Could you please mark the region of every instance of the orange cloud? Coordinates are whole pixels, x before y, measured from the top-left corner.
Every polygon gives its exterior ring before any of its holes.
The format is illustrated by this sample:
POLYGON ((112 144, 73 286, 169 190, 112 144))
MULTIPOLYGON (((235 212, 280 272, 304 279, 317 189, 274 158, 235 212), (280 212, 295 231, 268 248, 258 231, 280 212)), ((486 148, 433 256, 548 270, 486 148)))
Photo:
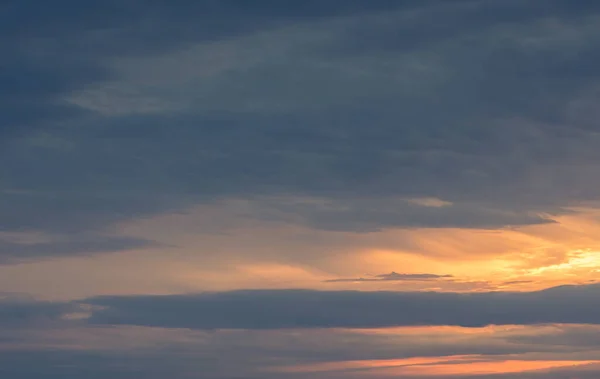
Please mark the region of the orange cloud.
POLYGON ((272 371, 284 373, 307 373, 367 371, 374 376, 394 376, 398 375, 417 376, 477 375, 512 373, 581 366, 600 363, 600 361, 580 360, 528 360, 510 359, 494 360, 483 356, 473 355, 461 355, 457 356, 435 357, 418 357, 402 359, 368 360, 332 362, 272 368, 272 371))
MULTIPOLYGON (((443 228, 423 229, 391 229, 370 233, 334 232, 250 217, 244 201, 231 201, 192 209, 188 213, 164 215, 120 225, 118 229, 126 236, 154 239, 167 247, 159 249, 110 254, 89 258, 65 258, 4 267, 0 267, 0 286, 7 291, 27 292, 39 297, 68 299, 108 293, 166 293, 227 290, 249 288, 289 288, 412 291, 457 291, 461 292, 494 290, 529 291, 564 284, 585 284, 597 279, 600 269, 600 210, 596 208, 574 208, 572 214, 553 216, 555 223, 497 230, 443 228), (448 280, 427 282, 391 281, 369 282, 323 282, 340 278, 370 277, 394 271, 405 274, 426 273, 452 275, 448 280)), ((17 239, 42 237, 15 235, 17 239)))
POLYGON ((454 361, 469 360, 472 356, 454 356, 452 357, 420 357, 401 359, 369 360, 359 360, 349 361, 331 362, 275 368, 274 371, 288 373, 310 373, 336 371, 363 369, 374 369, 394 367, 400 367, 416 365, 427 365, 447 362, 450 360, 454 361))
POLYGON ((400 368, 381 371, 377 372, 378 375, 401 375, 424 376, 474 375, 506 374, 533 371, 582 366, 586 365, 599 363, 600 361, 534 361, 512 360, 496 361, 491 361, 462 363, 458 362, 438 364, 415 365, 405 366, 400 368))

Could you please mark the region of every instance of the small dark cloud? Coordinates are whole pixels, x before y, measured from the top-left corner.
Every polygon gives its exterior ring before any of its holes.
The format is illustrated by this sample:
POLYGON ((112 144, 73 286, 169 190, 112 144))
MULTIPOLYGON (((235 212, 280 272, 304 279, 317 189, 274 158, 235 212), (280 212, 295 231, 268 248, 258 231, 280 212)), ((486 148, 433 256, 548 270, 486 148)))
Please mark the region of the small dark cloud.
POLYGON ((325 282, 335 283, 336 282, 370 282, 393 281, 427 281, 441 279, 452 278, 452 275, 440 275, 423 273, 421 274, 405 274, 393 272, 387 274, 380 274, 373 277, 365 278, 362 277, 358 278, 343 278, 326 280, 325 282))
POLYGON ((20 243, 12 241, 8 241, 0 239, 0 265, 21 263, 39 259, 46 259, 71 256, 75 255, 82 256, 103 253, 125 251, 145 248, 145 249, 162 246, 154 241, 130 237, 112 236, 97 234, 87 235, 74 235, 52 236, 57 240, 49 242, 34 242, 20 243))
POLYGON ((529 280, 515 280, 513 281, 507 281, 502 283, 502 285, 511 285, 522 284, 533 283, 533 281, 529 280))
POLYGON ((0 329, 21 328, 25 327, 30 328, 41 326, 54 325, 64 319, 66 315, 80 311, 81 307, 73 303, 65 303, 45 301, 41 301, 17 295, 4 295, 0 294, 0 329))

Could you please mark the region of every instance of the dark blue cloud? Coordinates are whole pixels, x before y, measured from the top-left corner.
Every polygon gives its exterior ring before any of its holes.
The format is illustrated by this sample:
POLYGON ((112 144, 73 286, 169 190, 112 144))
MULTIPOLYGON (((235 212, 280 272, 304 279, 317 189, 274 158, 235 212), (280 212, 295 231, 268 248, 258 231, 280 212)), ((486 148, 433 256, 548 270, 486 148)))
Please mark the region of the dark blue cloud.
POLYGON ((294 290, 251 290, 193 295, 106 297, 90 299, 84 302, 104 308, 94 312, 89 320, 92 324, 130 325, 200 329, 270 329, 293 328, 371 328, 399 326, 434 325, 452 325, 470 327, 480 327, 492 324, 499 325, 515 324, 522 325, 553 323, 575 323, 600 324, 600 308, 593 300, 600 291, 600 286, 596 285, 557 287, 542 291, 525 293, 497 292, 480 293, 390 292, 324 291, 294 290))
POLYGON ((593 64, 599 57, 596 2, 445 1, 413 2, 386 1, 274 2, 209 1, 176 3, 135 1, 82 3, 67 0, 47 4, 36 1, 5 2, 0 23, 2 60, 0 73, 0 157, 5 164, 0 168, 0 227, 5 231, 102 232, 116 222, 231 197, 255 198, 265 212, 300 222, 320 229, 370 231, 388 227, 499 227, 547 222, 539 213, 557 213, 573 202, 598 199, 595 165, 599 161, 596 110, 599 69, 593 64), (177 53, 195 49, 210 55, 223 49, 233 56, 224 69, 183 89, 170 87, 169 75, 179 71, 177 53), (103 86, 134 89, 126 100, 139 101, 149 94, 182 107, 147 113, 131 111, 114 114, 68 101, 88 91, 99 91, 107 102, 127 107, 127 101, 103 91, 103 86), (285 207, 264 198, 281 196, 316 197, 346 210, 285 207), (398 203, 398 199, 432 196, 455 203, 452 207, 430 208, 398 203), (145 86, 131 82, 130 72, 149 71, 145 86), (270 37, 253 44, 247 40, 261 33, 270 37), (174 67, 154 64, 166 56, 174 67))
MULTIPOLYGON (((282 373, 267 371, 274 366, 292 366, 325 362, 462 355, 478 355, 491 361, 501 361, 522 353, 524 359, 568 359, 576 353, 579 360, 598 359, 598 327, 582 325, 547 327, 462 335, 457 331, 440 332, 438 340, 426 331, 427 339, 417 334, 366 334, 343 330, 263 330, 221 330, 206 332, 121 326, 86 326, 83 320, 65 319, 64 315, 90 310, 75 303, 53 303, 13 297, 0 300, 0 343, 4 352, 0 355, 0 375, 19 378, 77 378, 83 376, 96 378, 164 377, 183 378, 202 371, 203 378, 275 378, 282 373)), ((428 294, 387 293, 401 302, 387 304, 387 309, 379 307, 387 294, 377 293, 315 293, 311 291, 289 291, 263 292, 243 292, 195 296, 167 296, 104 298, 94 302, 120 309, 112 312, 112 317, 128 318, 131 325, 143 324, 138 312, 153 311, 144 321, 170 328, 182 328, 184 324, 197 329, 212 313, 201 307, 210 305, 223 311, 224 322, 239 327, 240 322, 231 323, 234 315, 227 313, 234 308, 240 321, 246 313, 250 319, 245 325, 256 324, 256 315, 263 309, 263 319, 286 318, 278 306, 291 304, 288 314, 298 317, 294 327, 302 327, 304 308, 321 309, 314 315, 324 322, 341 316, 348 320, 366 315, 365 305, 373 306, 371 313, 398 313, 403 305, 402 314, 427 313, 433 306, 426 303, 428 294), (348 304, 347 297, 353 297, 363 305, 344 312, 332 309, 341 302, 348 304), (422 294, 423 306, 419 309, 409 307, 422 294), (321 299, 335 299, 331 307, 322 304, 321 299), (184 305, 188 300, 202 303, 194 306, 184 305), (260 310, 251 308, 260 305, 260 310)), ((598 288, 572 287, 519 295, 507 293, 483 294, 477 298, 478 307, 460 311, 475 310, 475 318, 483 311, 493 313, 496 305, 506 306, 518 296, 534 301, 534 305, 555 300, 561 305, 576 305, 578 311, 583 297, 593 298, 598 293, 598 288), (494 303, 483 299, 497 300, 493 297, 505 298, 494 303), (573 296, 580 298, 576 301, 564 299, 573 296)), ((347 372, 297 374, 299 378, 329 377, 347 372)), ((449 310, 437 314, 441 317, 454 317, 456 311, 449 310)), ((543 378, 565 378, 544 373, 543 378)), ((510 315, 512 309, 507 307, 501 315, 510 315)), ((522 314, 526 316, 531 309, 525 308, 522 314)), ((459 301, 454 306, 464 306, 465 302, 459 301)))
POLYGON ((66 315, 80 309, 77 305, 67 303, 40 301, 16 295, 5 295, 0 292, 0 324, 5 331, 14 328, 33 327, 46 324, 53 325, 60 321, 66 315))
MULTIPOLYGON (((236 0, 209 0, 200 2, 184 0, 175 4, 164 0, 154 1, 150 0, 98 1, 85 5, 73 0, 60 0, 50 4, 32 0, 3 2, 2 29, 3 34, 13 37, 20 36, 48 36, 49 33, 62 36, 70 35, 75 31, 87 31, 108 29, 113 27, 134 24, 142 18, 168 23, 181 22, 185 24, 197 23, 192 31, 182 24, 185 29, 179 31, 173 30, 153 31, 149 28, 142 31, 158 35, 163 32, 173 39, 173 33, 188 32, 183 34, 194 38, 205 39, 220 38, 271 26, 269 23, 286 22, 393 9, 408 9, 443 3, 439 0, 427 0, 417 5, 410 1, 377 0, 369 2, 351 0, 347 1, 335 0, 325 3, 314 0, 283 3, 271 0, 259 0, 252 3, 236 0)), ((152 46, 153 41, 147 41, 148 46, 152 46)))
POLYGON ((146 249, 161 246, 153 241, 128 237, 109 236, 99 235, 64 235, 59 237, 58 241, 38 243, 19 243, 4 241, 0 241, 0 264, 13 264, 26 262, 38 259, 77 255, 81 256, 102 253, 117 252, 143 248, 146 249))
MULTIPOLYGON (((199 367, 185 368, 173 366, 175 362, 180 365, 187 363, 182 359, 178 360, 175 356, 168 359, 158 353, 140 356, 134 353, 124 354, 117 354, 106 352, 90 352, 74 350, 61 351, 51 350, 32 350, 28 351, 12 351, 4 352, 0 358, 0 376, 23 379, 74 379, 84 377, 94 379, 112 378, 117 379, 129 379, 141 375, 145 378, 154 379, 188 377, 190 372, 194 372, 199 367)), ((211 378, 218 378, 216 375, 211 378)))
MULTIPOLYGON (((187 351, 184 355, 169 351, 134 353, 89 352, 73 350, 59 351, 39 350, 35 351, 14 351, 4 352, 0 357, 0 373, 6 377, 22 379, 78 379, 82 377, 93 379, 128 379, 142 376, 149 379, 162 379, 166 377, 175 379, 197 377, 199 372, 207 379, 271 379, 280 378, 282 374, 265 371, 251 364, 241 365, 238 359, 244 359, 240 356, 228 355, 227 361, 230 369, 213 370, 214 362, 223 361, 222 357, 211 357, 213 361, 204 360, 192 351, 187 351)), ((596 379, 599 373, 597 369, 585 369, 570 368, 547 371, 533 372, 509 374, 450 376, 454 379, 521 379, 525 378, 546 379, 562 379, 569 378, 596 379)), ((348 376, 349 370, 344 371, 313 373, 300 373, 286 374, 286 376, 301 379, 320 379, 343 378, 348 376)), ((361 379, 373 378, 373 372, 352 370, 352 376, 361 379)), ((417 379, 423 376, 402 376, 407 379, 417 379)), ((270 363, 265 359, 265 363, 270 363)))
MULTIPOLYGON (((119 212, 130 217, 166 208, 177 208, 179 204, 171 198, 167 206, 156 199, 142 201, 110 195, 86 196, 85 192, 99 184, 100 191, 104 190, 102 181, 110 182, 110 192, 130 188, 128 175, 140 167, 131 165, 131 156, 121 156, 118 162, 111 160, 92 137, 93 153, 86 153, 87 145, 66 153, 50 154, 43 149, 27 149, 20 139, 40 132, 81 143, 77 138, 92 116, 89 111, 65 101, 69 94, 86 87, 118 76, 106 63, 115 57, 157 55, 197 42, 217 40, 272 27, 284 23, 400 7, 414 7, 409 3, 382 1, 368 3, 352 1, 282 3, 270 1, 260 1, 252 4, 236 1, 184 1, 177 4, 163 1, 99 1, 88 4, 69 0, 46 3, 35 1, 9 1, 3 3, 0 22, 0 51, 4 58, 0 64, 0 139, 2 160, 12 162, 2 170, 2 188, 32 189, 44 195, 45 201, 35 196, 25 198, 2 194, 3 214, 10 213, 11 217, 0 222, 3 229, 33 229, 88 228, 115 221, 119 212), (57 186, 62 194, 67 190, 70 194, 57 196, 52 190, 57 186)), ((164 172, 152 172, 151 176, 162 175, 161 182, 169 181, 164 172)), ((131 133, 126 125, 119 125, 120 133, 131 133)), ((154 183, 137 182, 134 188, 154 183)), ((160 140, 153 140, 151 144, 160 148, 160 140)), ((94 122, 103 124, 108 121, 96 118, 94 122)))

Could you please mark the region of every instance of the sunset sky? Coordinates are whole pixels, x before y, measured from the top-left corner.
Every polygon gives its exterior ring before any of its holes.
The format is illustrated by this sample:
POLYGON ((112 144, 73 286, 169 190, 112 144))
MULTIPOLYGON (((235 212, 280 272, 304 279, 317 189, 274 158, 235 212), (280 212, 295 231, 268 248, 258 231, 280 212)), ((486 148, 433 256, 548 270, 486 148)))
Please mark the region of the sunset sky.
POLYGON ((402 378, 600 379, 600 0, 7 0, 0 2, 0 379, 357 379, 402 378))

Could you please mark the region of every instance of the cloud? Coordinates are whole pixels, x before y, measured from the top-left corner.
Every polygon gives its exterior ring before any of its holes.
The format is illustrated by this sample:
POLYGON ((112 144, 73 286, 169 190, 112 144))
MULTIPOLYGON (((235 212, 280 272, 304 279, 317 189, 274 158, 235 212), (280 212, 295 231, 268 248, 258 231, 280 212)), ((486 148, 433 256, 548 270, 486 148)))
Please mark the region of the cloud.
MULTIPOLYGON (((551 288, 545 291, 472 293, 257 290, 171 295, 93 297, 90 293, 168 293, 211 288, 237 288, 258 282, 276 286, 301 278, 318 286, 329 276, 342 287, 360 272, 388 272, 392 266, 423 274, 391 273, 356 279, 380 288, 445 284, 445 290, 482 289, 503 281, 505 285, 526 284, 534 276, 536 285, 567 276, 588 280, 595 268, 595 228, 565 216, 580 211, 569 206, 599 199, 600 7, 599 1, 445 0, 402 1, 392 0, 219 1, 107 0, 98 2, 9 0, 0 5, 0 267, 3 286, 79 301, 49 302, 9 295, 0 295, 0 378, 92 378, 276 378, 265 366, 481 354, 494 365, 516 353, 528 363, 599 359, 595 325, 539 326, 512 334, 504 331, 469 337, 472 331, 487 324, 600 323, 599 284, 551 288), (212 208, 217 210, 185 231, 163 219, 142 236, 124 234, 154 216, 212 208), (492 281, 427 273, 451 273, 461 277, 490 263, 466 259, 492 256, 513 275, 492 281), (409 328, 415 325, 459 325, 473 328, 446 334, 409 328), (194 251, 155 252, 159 239, 184 244, 194 251), (88 259, 91 255, 143 249, 143 254, 114 254, 88 259), (384 326, 403 326, 396 336, 384 326), (230 203, 242 203, 229 218, 230 203), (77 256, 81 259, 33 261, 77 256)), ((541 379, 599 377, 594 368, 530 374, 541 379)), ((326 377, 373 377, 371 372, 334 372, 326 377)))
POLYGON ((502 360, 494 358, 490 359, 476 355, 469 356, 453 356, 430 358, 418 358, 406 359, 339 362, 330 362, 322 364, 304 365, 298 365, 290 367, 282 368, 280 372, 287 373, 295 373, 299 372, 308 373, 322 373, 340 371, 366 371, 376 375, 387 375, 392 374, 405 376, 443 376, 468 375, 474 373, 480 374, 519 373, 538 371, 567 367, 572 369, 578 366, 597 365, 599 361, 583 361, 579 360, 569 361, 564 360, 554 361, 506 359, 502 360))
MULTIPOLYGON (((208 378, 234 377, 239 378, 276 378, 282 369, 297 367, 301 371, 315 371, 297 377, 325 378, 348 374, 347 368, 360 366, 365 368, 354 372, 366 378, 383 375, 387 367, 420 360, 438 360, 442 363, 457 356, 470 355, 469 361, 495 363, 499 369, 511 369, 502 362, 506 360, 519 360, 524 365, 536 365, 530 362, 590 361, 599 359, 598 326, 584 325, 567 325, 511 326, 469 329, 454 327, 409 327, 385 329, 346 329, 210 330, 197 330, 128 326, 88 325, 82 320, 66 319, 58 314, 85 311, 89 309, 55 303, 48 308, 49 303, 14 297, 0 301, 0 315, 20 313, 29 315, 15 321, 12 315, 0 317, 0 373, 12 377, 48 377, 75 378, 91 371, 98 378, 110 377, 128 378, 134 375, 161 378, 168 374, 174 378, 187 377, 200 371, 208 378), (322 367, 339 368, 320 373, 322 367), (229 359, 220 359, 225 353, 229 359), (21 304, 16 312, 15 304, 21 304)), ((469 367, 461 366, 467 373, 469 367)), ((189 317, 185 313, 178 317, 189 317)))
POLYGON ((344 198, 310 197, 298 198, 282 196, 278 197, 256 198, 249 205, 255 217, 275 221, 298 224, 322 230, 366 233, 395 228, 462 228, 495 229, 511 226, 517 226, 554 223, 555 222, 545 215, 508 209, 488 208, 484 205, 464 203, 451 206, 443 202, 430 199, 407 200, 383 196, 376 198, 367 196, 356 198, 352 197, 344 198))
POLYGON ((426 281, 440 279, 451 278, 452 275, 422 274, 401 274, 394 272, 387 274, 380 274, 370 278, 342 278, 326 280, 325 282, 329 282, 333 283, 338 282, 368 282, 391 281, 426 281))
POLYGON ((600 309, 592 300, 600 290, 598 285, 555 287, 544 291, 523 293, 501 292, 474 293, 396 292, 311 291, 307 290, 249 290, 195 295, 104 297, 89 299, 86 303, 104 308, 93 313, 89 321, 94 324, 154 326, 199 329, 270 329, 293 328, 370 328, 398 326, 435 325, 453 325, 471 327, 491 325, 562 323, 600 324, 600 309))
POLYGON ((502 285, 508 285, 525 284, 531 283, 534 281, 528 280, 514 280, 512 281, 507 281, 502 283, 502 285))
POLYGON ((572 349, 591 350, 600 345, 600 334, 597 328, 586 328, 586 326, 576 325, 555 325, 539 333, 511 336, 506 339, 509 341, 529 345, 544 345, 561 346, 566 350, 572 349))
POLYGON ((414 198, 412 199, 408 199, 408 201, 417 205, 423 206, 426 207, 441 207, 452 206, 452 203, 450 202, 435 198, 414 198))
POLYGON ((150 56, 178 49, 193 43, 229 38, 270 28, 283 22, 316 19, 338 15, 389 9, 393 6, 389 3, 365 5, 358 1, 334 2, 326 6, 313 2, 296 5, 280 6, 270 1, 258 2, 251 7, 232 1, 224 1, 199 4, 192 1, 183 1, 175 5, 162 1, 149 3, 144 1, 115 2, 111 0, 85 7, 73 0, 60 0, 49 6, 31 1, 8 1, 3 4, 0 31, 5 37, 0 48, 5 58, 2 63, 0 80, 3 84, 0 94, 2 101, 2 125, 0 129, 3 139, 21 136, 37 129, 56 131, 67 120, 77 120, 90 115, 85 109, 64 101, 64 96, 95 83, 109 80, 119 75, 111 70, 107 62, 116 57, 135 56, 150 56))
MULTIPOLYGON (((524 365, 535 365, 535 361, 554 362, 575 361, 581 363, 598 359, 600 352, 593 346, 578 346, 575 338, 568 347, 557 339, 537 342, 518 342, 518 338, 540 335, 560 335, 554 326, 508 327, 473 329, 440 327, 357 330, 323 329, 305 330, 231 330, 201 331, 125 326, 114 327, 108 326, 93 327, 77 324, 69 327, 65 325, 34 329, 3 328, 0 332, 0 373, 20 377, 44 377, 48 375, 63 378, 75 378, 90 371, 99 378, 111 377, 128 378, 135 374, 151 378, 169 376, 174 378, 187 377, 201 371, 204 377, 213 378, 273 378, 280 377, 282 370, 306 371, 299 378, 327 378, 348 375, 349 368, 363 368, 352 372, 360 378, 377 377, 393 366, 435 360, 442 362, 456 359, 496 364, 499 369, 510 369, 504 360, 519 360, 524 365), (228 359, 218 359, 227 353, 228 359)), ((572 328, 597 334, 597 327, 577 325, 572 328)), ((469 367, 461 366, 466 372, 469 367)))
POLYGON ((250 199, 256 202, 254 217, 273 217, 323 230, 369 232, 389 228, 466 227, 496 228, 549 222, 545 214, 562 213, 566 204, 598 198, 598 139, 593 114, 597 100, 598 48, 598 6, 575 6, 559 1, 541 4, 511 1, 463 2, 338 2, 280 6, 269 0, 249 7, 234 1, 171 4, 108 1, 89 7, 63 0, 51 7, 11 1, 7 6, 1 30, 10 38, 3 43, 3 101, 1 156, 3 160, 0 206, 0 224, 6 231, 85 232, 101 233, 121 222, 227 199, 250 199), (277 203, 282 198, 310 199, 325 205, 293 205, 277 203), (444 207, 426 206, 405 199, 443 199, 444 207))
POLYGON ((25 327, 32 328, 41 326, 54 325, 62 320, 68 315, 76 313, 85 307, 81 308, 77 304, 71 303, 50 302, 40 301, 17 295, 11 294, 0 294, 0 325, 7 330, 14 328, 21 328, 25 327))
POLYGON ((103 253, 125 251, 137 249, 147 249, 160 246, 160 244, 149 240, 129 237, 115 236, 92 234, 86 235, 50 236, 50 241, 34 242, 15 242, 0 239, 0 265, 21 263, 34 260, 46 258, 52 258, 76 255, 90 255, 99 253, 103 253))

